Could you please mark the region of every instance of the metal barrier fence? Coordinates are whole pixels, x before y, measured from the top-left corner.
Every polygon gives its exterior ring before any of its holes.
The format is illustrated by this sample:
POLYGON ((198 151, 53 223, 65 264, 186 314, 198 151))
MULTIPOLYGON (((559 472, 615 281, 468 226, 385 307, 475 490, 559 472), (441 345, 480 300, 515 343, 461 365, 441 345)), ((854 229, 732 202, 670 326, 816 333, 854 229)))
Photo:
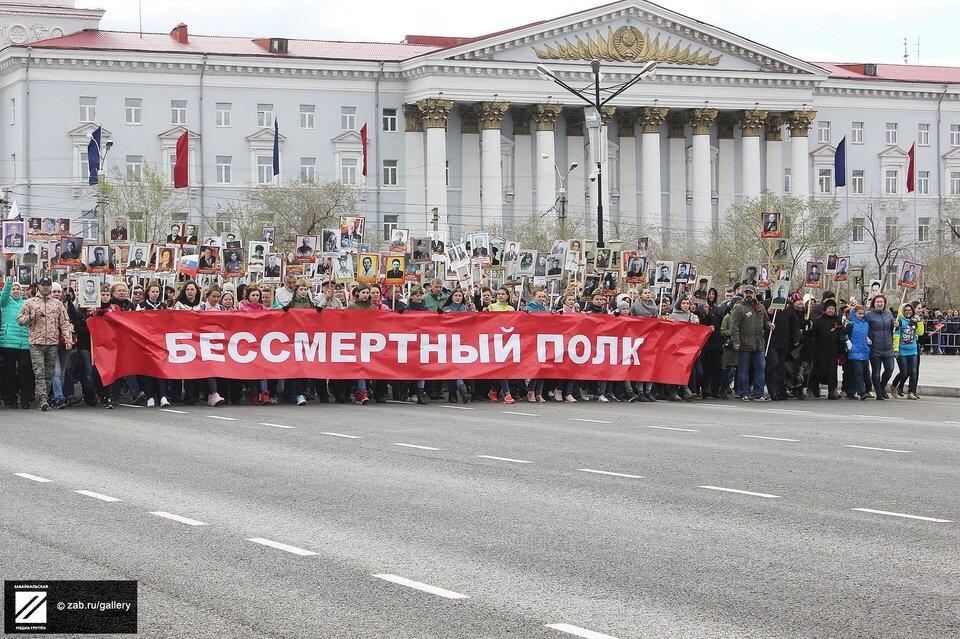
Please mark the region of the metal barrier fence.
POLYGON ((929 349, 932 354, 960 355, 960 324, 950 323, 943 326, 940 330, 930 334, 929 349))

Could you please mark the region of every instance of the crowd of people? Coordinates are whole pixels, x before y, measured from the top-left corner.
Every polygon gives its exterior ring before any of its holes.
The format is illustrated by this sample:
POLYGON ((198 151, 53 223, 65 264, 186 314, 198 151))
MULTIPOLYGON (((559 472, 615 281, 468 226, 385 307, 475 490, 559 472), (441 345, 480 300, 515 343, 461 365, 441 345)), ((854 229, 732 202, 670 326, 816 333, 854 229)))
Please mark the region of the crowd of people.
POLYGON ((74 290, 44 277, 29 287, 7 278, 0 295, 0 356, 2 360, 2 402, 8 408, 60 409, 79 404, 112 408, 120 402, 163 407, 173 402, 220 404, 306 404, 310 401, 365 404, 390 399, 422 403, 447 397, 447 401, 534 402, 625 402, 690 401, 710 398, 760 402, 813 397, 856 400, 917 399, 921 353, 959 354, 960 311, 931 311, 915 300, 895 308, 882 292, 862 302, 852 297, 843 301, 827 290, 818 300, 793 291, 784 310, 773 310, 771 294, 744 283, 721 291, 711 287, 703 299, 683 292, 673 297, 640 285, 612 297, 599 292, 586 300, 576 282, 552 298, 543 290, 510 283, 495 290, 485 287, 448 289, 444 280, 434 279, 424 286, 401 287, 325 281, 317 288, 289 273, 279 286, 215 284, 204 289, 194 280, 183 281, 176 288, 156 283, 130 288, 123 279, 101 289, 99 308, 80 308, 74 290), (286 312, 294 308, 334 312, 345 309, 384 313, 455 313, 522 312, 540 314, 590 313, 652 318, 706 325, 713 329, 685 386, 669 386, 641 379, 629 381, 530 379, 424 381, 420 380, 225 379, 173 380, 131 375, 104 386, 94 366, 87 320, 96 315, 154 310, 246 313, 258 311, 286 312))

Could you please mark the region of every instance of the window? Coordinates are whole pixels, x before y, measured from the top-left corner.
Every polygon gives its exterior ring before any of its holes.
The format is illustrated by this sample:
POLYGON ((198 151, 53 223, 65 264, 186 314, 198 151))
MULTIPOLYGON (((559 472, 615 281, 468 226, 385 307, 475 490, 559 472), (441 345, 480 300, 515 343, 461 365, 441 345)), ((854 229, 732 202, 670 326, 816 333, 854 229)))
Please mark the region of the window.
POLYGON ((232 127, 232 103, 226 103, 218 102, 215 106, 215 126, 220 127, 232 127))
POLYGON ((393 230, 399 227, 399 216, 394 214, 386 214, 383 216, 382 235, 382 241, 388 241, 391 239, 393 230))
POLYGON ((126 175, 128 180, 141 180, 143 173, 143 156, 137 155, 127 155, 125 160, 126 168, 126 175))
POLYGON ((274 127, 274 121, 273 104, 257 104, 257 126, 262 127, 274 127))
POLYGON ((892 146, 898 144, 898 123, 886 123, 885 128, 885 136, 886 145, 892 146))
POLYGON ((395 108, 384 108, 382 114, 382 128, 384 132, 396 132, 398 125, 398 110, 395 108))
POLYGON ((398 160, 383 160, 383 186, 398 186, 398 160))
POLYGON ((922 123, 918 125, 917 146, 929 146, 930 144, 929 136, 930 132, 930 124, 922 123))
POLYGON ((897 217, 889 216, 885 218, 885 236, 888 242, 897 238, 898 232, 898 222, 897 217))
POLYGON ((783 183, 783 187, 784 193, 791 193, 791 171, 789 167, 784 169, 783 183))
POLYGON ((171 123, 174 125, 187 125, 187 100, 171 100, 171 123))
POLYGON ((898 189, 899 173, 897 169, 885 169, 884 188, 884 193, 887 195, 897 195, 898 189))
POLYGON ((956 125, 950 125, 950 147, 960 147, 960 125, 954 124, 956 125))
POLYGON ((228 184, 232 183, 232 156, 216 156, 216 180, 218 184, 228 184))
POLYGON ((16 98, 10 98, 10 124, 11 126, 16 124, 16 98))
POLYGON ((340 180, 345 183, 350 184, 357 184, 357 172, 358 162, 357 158, 341 158, 340 163, 340 180))
POLYGON ((930 171, 917 171, 917 180, 916 191, 918 195, 929 195, 930 179, 930 171))
POLYGON ((860 170, 854 169, 852 172, 852 193, 856 195, 860 195, 864 194, 865 188, 865 171, 861 169, 860 170))
POLYGON ((125 98, 125 124, 130 125, 142 125, 142 99, 138 98, 125 98))
POLYGON ((930 217, 922 217, 918 219, 918 241, 923 242, 929 241, 930 237, 930 217))
POLYGON ((818 171, 818 192, 821 194, 829 194, 832 192, 833 182, 833 168, 820 168, 818 171))
POLYGON ((949 187, 951 195, 960 195, 960 171, 951 171, 949 177, 949 187))
POLYGON ((81 147, 76 149, 78 150, 80 161, 80 179, 83 184, 89 184, 90 171, 89 158, 85 147, 81 147))
POLYGON ((887 267, 887 273, 884 279, 883 290, 893 290, 897 288, 897 282, 899 271, 899 265, 895 263, 890 263, 887 267))
POLYGON ((863 144, 864 126, 864 122, 853 122, 852 127, 851 144, 863 144))
POLYGON ((300 127, 303 129, 315 129, 315 105, 300 105, 300 127))
POLYGON ((272 184, 274 180, 273 169, 273 159, 272 155, 257 155, 257 184, 261 185, 272 184))
POLYGON ((864 242, 865 230, 864 224, 865 220, 864 218, 853 218, 851 227, 852 233, 852 242, 856 243, 860 243, 864 242))
POLYGON ((450 181, 450 163, 448 159, 445 163, 445 186, 449 187, 450 181))
POLYGON ((350 106, 341 106, 341 130, 356 130, 356 107, 350 106))
POLYGON ((11 172, 12 180, 16 182, 17 176, 17 169, 16 154, 11 154, 11 172))
POLYGON ((818 143, 830 143, 830 121, 818 121, 818 143))
POLYGON ((314 182, 316 177, 316 157, 300 157, 300 166, 301 178, 305 181, 310 182, 314 182))
POLYGON ((171 152, 168 157, 168 172, 167 176, 170 185, 174 185, 174 180, 176 160, 176 156, 175 152, 171 152))
POLYGON ((80 111, 80 122, 88 123, 92 123, 96 121, 96 97, 79 97, 80 111))

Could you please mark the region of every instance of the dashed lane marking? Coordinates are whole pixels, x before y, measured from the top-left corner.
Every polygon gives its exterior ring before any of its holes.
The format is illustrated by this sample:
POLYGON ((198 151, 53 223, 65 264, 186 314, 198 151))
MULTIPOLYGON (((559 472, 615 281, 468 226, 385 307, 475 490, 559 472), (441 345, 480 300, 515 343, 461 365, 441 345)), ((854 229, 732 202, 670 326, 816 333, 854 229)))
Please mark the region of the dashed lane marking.
POLYGON ((764 440, 778 441, 789 442, 798 442, 801 440, 794 439, 777 437, 765 436, 751 435, 739 434, 738 437, 757 439, 764 440))
POLYGON ((894 449, 875 447, 855 445, 844 445, 846 447, 854 449, 869 450, 885 452, 904 453, 911 453, 914 451, 899 449, 894 449))
POLYGON ((208 418, 217 420, 228 421, 238 421, 238 418, 226 417, 224 416, 206 415, 208 418))
POLYGON ((939 523, 953 523, 953 520, 949 520, 923 516, 879 510, 864 508, 852 508, 851 510, 859 512, 888 516, 939 523))
POLYGON ((320 434, 336 437, 350 439, 359 439, 362 437, 359 436, 341 433, 321 431, 320 434))
POLYGON ((293 546, 278 542, 263 538, 249 538, 248 541, 294 554, 302 556, 312 556, 317 554, 317 553, 293 546))
POLYGON ((582 472, 596 474, 619 477, 624 478, 639 479, 643 478, 642 476, 623 473, 584 468, 581 468, 577 471, 582 472))
POLYGON ((780 496, 771 494, 748 491, 737 489, 715 486, 703 485, 698 487, 702 489, 724 492, 753 496, 771 499, 779 499, 780 496))
POLYGON ((259 425, 277 428, 284 429, 293 429, 296 427, 278 424, 274 423, 262 422, 259 425))
POLYGON ((585 639, 617 639, 612 636, 565 623, 556 623, 554 624, 546 624, 545 627, 585 639))
POLYGON ((438 451, 442 449, 428 446, 399 443, 394 442, 393 445, 397 446, 402 447, 425 450, 438 451))
POLYGON ((192 526, 206 526, 210 524, 204 522, 178 515, 165 511, 154 511, 149 514, 192 526))
POLYGON ((47 483, 53 480, 23 472, 18 472, 20 473, 15 473, 15 475, 29 480, 41 483, 47 483))
POLYGON ((75 493, 86 496, 106 502, 117 502, 121 501, 120 499, 99 493, 91 491, 85 490, 76 490, 75 493))
POLYGON ((588 423, 608 424, 612 424, 615 422, 604 420, 591 419, 583 418, 571 418, 571 421, 581 422, 588 423))
POLYGON ((513 463, 528 464, 533 462, 526 460, 516 459, 487 455, 476 455, 476 457, 480 458, 513 463))
POLYGON ((393 583, 425 592, 448 599, 466 599, 469 597, 463 594, 435 586, 412 580, 392 574, 373 574, 374 577, 393 583))

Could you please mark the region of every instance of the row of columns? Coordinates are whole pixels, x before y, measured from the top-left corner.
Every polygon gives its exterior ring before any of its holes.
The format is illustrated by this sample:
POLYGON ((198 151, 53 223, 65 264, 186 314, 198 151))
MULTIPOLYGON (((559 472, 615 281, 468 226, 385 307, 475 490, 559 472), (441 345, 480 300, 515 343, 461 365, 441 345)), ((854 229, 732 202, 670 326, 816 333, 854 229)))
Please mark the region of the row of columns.
MULTIPOLYGON (((642 219, 659 222, 662 216, 661 133, 664 123, 668 125, 670 192, 670 217, 675 220, 686 219, 686 123, 692 128, 692 219, 694 232, 705 232, 712 228, 712 183, 710 132, 717 124, 720 159, 721 183, 733 184, 734 126, 741 126, 741 192, 745 198, 758 197, 765 188, 778 193, 783 175, 781 129, 785 123, 791 132, 791 194, 806 198, 809 184, 808 135, 815 112, 803 110, 775 114, 759 108, 721 114, 718 109, 702 108, 671 112, 665 106, 628 109, 603 108, 601 138, 607 140, 607 126, 616 122, 621 146, 621 192, 636 193, 636 124, 640 125, 641 188, 640 211, 642 219), (767 184, 761 184, 760 136, 765 133, 767 184)), ((405 160, 408 179, 407 200, 410 210, 447 211, 447 173, 446 124, 455 102, 434 97, 405 105, 405 160), (426 125, 426 154, 421 140, 426 125), (426 185, 421 194, 417 184, 426 185)), ((504 101, 489 101, 462 107, 462 169, 465 176, 480 175, 480 180, 464 180, 462 202, 480 202, 479 226, 502 221, 501 126, 510 105, 504 101), (480 147, 479 159, 472 150, 480 147)), ((531 120, 535 125, 535 191, 534 210, 541 213, 554 206, 558 185, 555 164, 555 129, 564 108, 558 104, 536 104, 525 109, 519 129, 529 137, 531 120)), ((599 159, 604 175, 608 177, 606 148, 590 148, 590 158, 583 158, 583 126, 578 124, 567 126, 568 160, 579 162, 584 170, 571 175, 567 188, 571 208, 584 207, 584 180, 599 159)), ((591 202, 602 196, 605 210, 609 210, 609 177, 599 195, 595 181, 591 186, 591 202)), ((525 148, 522 166, 529 166, 529 148, 525 148)), ((732 203, 732 194, 725 194, 731 201, 721 203, 721 210, 732 203)))

